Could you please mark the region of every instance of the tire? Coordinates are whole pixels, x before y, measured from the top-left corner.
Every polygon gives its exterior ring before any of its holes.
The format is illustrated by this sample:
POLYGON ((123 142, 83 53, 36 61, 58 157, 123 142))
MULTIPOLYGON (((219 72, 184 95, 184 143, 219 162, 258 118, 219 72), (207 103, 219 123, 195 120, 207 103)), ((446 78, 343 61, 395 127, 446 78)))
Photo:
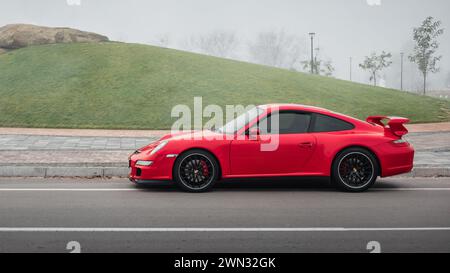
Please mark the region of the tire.
POLYGON ((370 188, 375 182, 379 173, 379 165, 375 156, 366 149, 354 147, 355 148, 349 148, 344 150, 338 154, 333 162, 332 169, 332 179, 335 186, 342 190, 350 192, 363 192, 370 188))
POLYGON ((219 165, 216 159, 208 152, 198 149, 185 152, 178 157, 174 165, 173 173, 173 177, 178 187, 184 191, 191 192, 204 192, 210 190, 214 185, 218 179, 219 175, 219 165))

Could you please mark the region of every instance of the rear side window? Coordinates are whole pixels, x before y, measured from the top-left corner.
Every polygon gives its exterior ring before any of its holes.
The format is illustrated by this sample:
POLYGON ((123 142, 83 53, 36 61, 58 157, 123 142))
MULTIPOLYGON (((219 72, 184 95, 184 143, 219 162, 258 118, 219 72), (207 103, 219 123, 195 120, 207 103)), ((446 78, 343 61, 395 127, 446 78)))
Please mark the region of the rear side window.
POLYGON ((315 132, 332 132, 350 130, 354 129, 354 125, 345 121, 332 117, 325 115, 320 114, 316 114, 315 116, 315 120, 314 125, 312 131, 315 132))
POLYGON ((308 113, 290 111, 282 112, 271 113, 270 118, 266 118, 259 122, 259 128, 262 134, 277 134, 277 127, 270 123, 274 122, 279 121, 278 129, 280 134, 292 134, 307 133, 309 125, 312 116, 308 113))

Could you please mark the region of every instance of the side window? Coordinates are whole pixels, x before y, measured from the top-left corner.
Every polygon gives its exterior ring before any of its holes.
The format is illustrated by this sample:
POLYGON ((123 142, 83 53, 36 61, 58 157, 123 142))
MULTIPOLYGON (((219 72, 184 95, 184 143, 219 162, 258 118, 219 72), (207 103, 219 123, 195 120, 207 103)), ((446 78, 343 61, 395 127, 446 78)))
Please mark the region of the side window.
POLYGON ((354 128, 354 125, 345 121, 332 117, 325 115, 320 114, 316 114, 315 116, 315 120, 312 132, 330 132, 341 131, 350 130, 354 128))
POLYGON ((277 134, 279 130, 279 134, 295 134, 304 133, 308 132, 308 128, 311 120, 311 116, 309 113, 305 113, 292 111, 284 111, 276 113, 272 113, 270 117, 265 118, 259 122, 259 129, 262 134, 277 134), (278 126, 275 124, 271 124, 276 122, 278 121, 278 126))

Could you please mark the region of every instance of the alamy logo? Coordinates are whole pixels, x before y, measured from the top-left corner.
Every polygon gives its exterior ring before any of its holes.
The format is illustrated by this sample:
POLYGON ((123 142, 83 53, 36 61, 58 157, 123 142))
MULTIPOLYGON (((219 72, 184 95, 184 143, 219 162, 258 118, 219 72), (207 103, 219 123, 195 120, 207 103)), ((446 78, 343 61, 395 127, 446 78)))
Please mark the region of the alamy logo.
MULTIPOLYGON (((279 143, 279 120, 278 115, 272 115, 262 119, 258 120, 261 115, 264 114, 265 110, 254 105, 242 106, 244 105, 226 105, 224 110, 219 105, 211 104, 204 107, 202 97, 194 97, 194 104, 192 108, 187 105, 177 105, 172 108, 171 117, 177 119, 172 125, 171 130, 172 135, 176 135, 177 138, 185 139, 204 140, 244 140, 259 141, 261 151, 273 151, 277 150, 279 143), (247 127, 246 133, 241 132, 247 127), (213 130, 214 134, 208 133, 213 130), (222 123, 227 120, 226 124, 222 123), (270 132, 266 129, 270 128, 270 132), (191 130, 197 130, 196 132, 191 130)), ((277 106, 271 106, 272 112, 277 112, 277 106)))
POLYGON ((380 6, 382 4, 381 1, 382 0, 366 0, 367 4, 370 6, 380 6))
POLYGON ((69 242, 68 242, 66 246, 66 250, 69 250, 71 254, 72 253, 81 253, 81 244, 79 242, 75 241, 71 241, 69 242))
POLYGON ((81 4, 81 0, 66 0, 67 5, 72 6, 80 6, 81 4))

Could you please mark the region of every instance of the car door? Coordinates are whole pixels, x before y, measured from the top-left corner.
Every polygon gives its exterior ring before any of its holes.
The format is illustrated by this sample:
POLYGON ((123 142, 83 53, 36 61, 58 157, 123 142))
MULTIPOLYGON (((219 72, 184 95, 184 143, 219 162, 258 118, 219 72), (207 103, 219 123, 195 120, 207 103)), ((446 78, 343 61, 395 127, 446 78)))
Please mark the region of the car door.
POLYGON ((247 137, 240 140, 233 140, 231 144, 230 153, 230 159, 231 171, 233 176, 263 176, 299 174, 304 171, 304 167, 311 157, 314 151, 316 144, 315 137, 308 133, 311 120, 311 114, 306 112, 294 111, 280 111, 271 114, 260 121, 247 131, 247 137), (259 136, 254 138, 248 133, 256 128, 259 130, 259 136))

